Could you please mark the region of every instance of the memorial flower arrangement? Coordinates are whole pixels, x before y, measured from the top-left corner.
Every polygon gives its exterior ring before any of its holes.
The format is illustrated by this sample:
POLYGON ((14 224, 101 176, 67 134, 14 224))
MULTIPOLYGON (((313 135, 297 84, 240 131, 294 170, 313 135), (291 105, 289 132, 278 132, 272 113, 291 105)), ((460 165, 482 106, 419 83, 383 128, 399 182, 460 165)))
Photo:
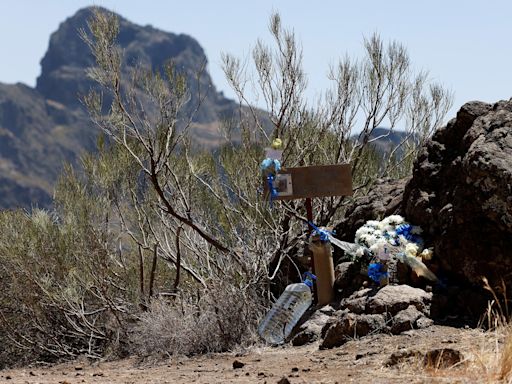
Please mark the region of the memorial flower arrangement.
POLYGON ((379 283, 387 276, 387 264, 390 260, 393 257, 411 267, 418 275, 423 276, 432 281, 437 281, 437 277, 427 268, 423 261, 432 259, 432 251, 429 249, 424 249, 424 242, 421 236, 423 231, 421 227, 412 225, 406 222, 402 216, 398 215, 391 215, 381 221, 373 220, 368 221, 360 228, 356 232, 355 239, 355 243, 363 247, 359 249, 357 256, 361 256, 365 249, 369 250, 373 259, 368 266, 368 274, 371 279, 379 283))

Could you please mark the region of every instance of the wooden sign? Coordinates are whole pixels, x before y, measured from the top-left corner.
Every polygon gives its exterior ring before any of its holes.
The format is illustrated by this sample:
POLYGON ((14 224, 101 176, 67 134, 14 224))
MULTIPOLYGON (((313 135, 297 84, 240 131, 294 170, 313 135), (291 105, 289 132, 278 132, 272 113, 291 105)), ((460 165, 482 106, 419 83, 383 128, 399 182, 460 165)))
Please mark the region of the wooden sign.
MULTIPOLYGON (((278 193, 274 200, 290 200, 306 198, 352 195, 352 185, 351 168, 349 164, 342 164, 340 165, 310 166, 306 167, 286 168, 282 168, 275 178, 274 185, 278 193)), ((268 186, 265 185, 266 192, 268 193, 268 186)))

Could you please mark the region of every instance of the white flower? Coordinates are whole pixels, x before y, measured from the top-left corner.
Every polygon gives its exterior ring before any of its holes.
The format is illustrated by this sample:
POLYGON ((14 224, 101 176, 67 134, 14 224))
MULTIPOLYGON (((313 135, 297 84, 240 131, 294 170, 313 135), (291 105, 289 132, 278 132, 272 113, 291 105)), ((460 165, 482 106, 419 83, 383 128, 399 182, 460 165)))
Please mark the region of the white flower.
POLYGON ((373 234, 374 235, 378 237, 382 237, 383 236, 383 232, 380 230, 378 229, 374 231, 373 234))
POLYGON ((424 249, 421 253, 420 255, 422 259, 422 260, 426 261, 431 260, 433 256, 433 252, 432 249, 424 249))
POLYGON ((403 217, 399 215, 392 215, 383 220, 387 220, 388 223, 396 226, 397 225, 404 223, 404 221, 405 221, 403 217))
POLYGON ((379 228, 380 224, 380 222, 375 220, 370 220, 368 221, 367 221, 365 225, 371 227, 375 228, 379 228))
POLYGON ((356 234, 356 240, 362 236, 362 235, 367 234, 373 233, 374 229, 366 226, 362 226, 357 230, 355 236, 356 234))
POLYGON ((394 231, 395 227, 395 226, 389 224, 385 225, 383 223, 379 229, 383 231, 383 232, 387 232, 394 231))
POLYGON ((408 256, 415 257, 418 251, 418 247, 416 244, 412 243, 407 243, 405 247, 405 252, 408 256))
POLYGON ((372 234, 365 234, 360 237, 360 240, 366 244, 369 248, 370 247, 377 242, 377 237, 372 234))

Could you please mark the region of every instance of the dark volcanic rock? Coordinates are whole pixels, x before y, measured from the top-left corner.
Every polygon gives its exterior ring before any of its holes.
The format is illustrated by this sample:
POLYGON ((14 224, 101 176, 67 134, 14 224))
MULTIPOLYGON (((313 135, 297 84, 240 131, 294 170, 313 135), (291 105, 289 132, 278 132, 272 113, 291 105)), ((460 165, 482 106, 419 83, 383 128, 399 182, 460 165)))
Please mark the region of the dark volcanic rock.
POLYGON ((425 231, 425 238, 434 245, 435 254, 444 270, 469 282, 480 284, 482 276, 486 276, 494 287, 503 279, 511 290, 510 277, 512 273, 512 101, 503 101, 492 105, 479 102, 466 103, 458 113, 444 128, 436 132, 429 143, 423 149, 415 164, 413 176, 404 191, 404 209, 407 220, 421 226, 425 231))
POLYGON ((321 349, 325 349, 337 347, 342 345, 352 338, 365 336, 371 333, 387 332, 388 328, 386 324, 386 317, 382 314, 362 314, 346 313, 344 312, 337 321, 336 321, 326 330, 325 335, 320 346, 321 349))
POLYGON ((440 349, 434 349, 429 351, 425 353, 423 361, 424 366, 429 368, 438 369, 444 369, 453 367, 454 365, 459 364, 464 361, 464 355, 460 351, 450 348, 444 348, 440 349))
POLYGON ((343 262, 337 265, 334 272, 335 274, 335 284, 337 288, 343 289, 348 287, 352 285, 354 279, 359 273, 360 266, 357 263, 349 261, 350 262, 343 262))
POLYGON ((396 334, 416 328, 426 328, 434 323, 429 319, 432 294, 421 289, 403 285, 392 286, 388 285, 380 289, 365 288, 353 293, 350 297, 343 299, 340 303, 340 310, 334 314, 334 318, 326 322, 322 333, 323 337, 320 348, 332 348, 342 345, 350 339, 356 337, 360 337, 375 333, 391 333, 396 334))
POLYGON ((296 335, 292 339, 292 345, 296 346, 300 346, 309 343, 313 342, 320 338, 322 330, 331 318, 331 316, 318 310, 306 321, 301 325, 299 327, 296 335))
MULTIPOLYGON (((408 330, 414 329, 419 319, 424 318, 423 313, 418 310, 414 305, 410 305, 409 307, 405 309, 400 311, 392 318, 391 331, 394 334, 398 334, 408 330)), ((423 325, 422 328, 426 328, 423 325)))

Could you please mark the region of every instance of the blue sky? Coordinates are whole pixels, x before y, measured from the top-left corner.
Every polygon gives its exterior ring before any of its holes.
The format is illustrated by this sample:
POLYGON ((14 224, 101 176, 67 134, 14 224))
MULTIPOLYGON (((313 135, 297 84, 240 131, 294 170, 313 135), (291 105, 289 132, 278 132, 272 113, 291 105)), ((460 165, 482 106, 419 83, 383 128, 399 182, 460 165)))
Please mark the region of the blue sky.
POLYGON ((138 24, 153 26, 169 32, 189 34, 198 40, 205 50, 209 60, 209 69, 216 87, 228 96, 234 96, 224 79, 220 66, 220 53, 225 52, 248 58, 257 38, 269 41, 268 20, 272 11, 280 11, 284 25, 294 29, 303 46, 305 70, 309 80, 308 96, 312 98, 330 85, 326 75, 330 66, 343 56, 357 57, 361 55, 363 37, 377 32, 386 40, 396 40, 407 46, 414 68, 428 70, 432 79, 443 84, 455 92, 454 106, 447 117, 452 118, 460 106, 467 101, 480 100, 491 102, 512 97, 512 2, 503 0, 474 1, 438 0, 425 1, 403 0, 391 1, 340 1, 260 0, 256 1, 228 0, 203 1, 195 0, 148 0, 144 1, 126 0, 0 0, 0 40, 2 56, 0 60, 0 82, 9 83, 22 82, 32 86, 40 72, 39 63, 47 48, 50 35, 62 21, 84 6, 101 5, 138 24))

